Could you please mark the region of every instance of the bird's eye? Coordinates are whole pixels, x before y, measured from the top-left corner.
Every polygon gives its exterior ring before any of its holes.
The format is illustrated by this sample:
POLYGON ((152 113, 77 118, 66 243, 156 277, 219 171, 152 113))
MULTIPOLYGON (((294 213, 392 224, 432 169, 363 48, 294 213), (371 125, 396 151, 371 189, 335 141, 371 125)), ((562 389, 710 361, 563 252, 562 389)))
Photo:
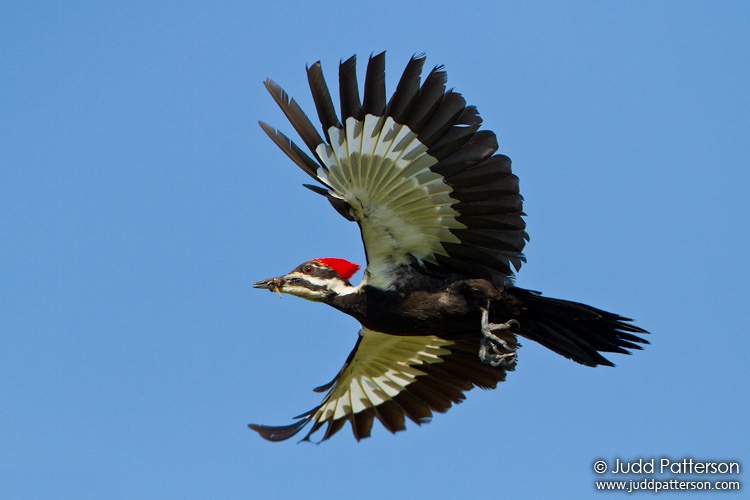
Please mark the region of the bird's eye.
POLYGON ((307 265, 303 267, 303 272, 306 274, 311 274, 313 269, 311 265, 307 265))

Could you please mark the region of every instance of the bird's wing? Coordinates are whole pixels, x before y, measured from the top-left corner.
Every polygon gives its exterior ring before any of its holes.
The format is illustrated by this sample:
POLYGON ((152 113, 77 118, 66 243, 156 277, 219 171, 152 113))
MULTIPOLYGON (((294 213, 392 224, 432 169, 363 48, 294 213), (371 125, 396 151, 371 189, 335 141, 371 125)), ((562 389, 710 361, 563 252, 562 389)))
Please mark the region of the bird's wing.
POLYGON ((478 356, 479 338, 447 340, 436 336, 394 336, 363 328, 357 343, 337 377, 330 383, 315 390, 319 392, 329 391, 319 406, 299 416, 295 423, 285 426, 269 426, 250 424, 251 428, 270 441, 282 441, 293 436, 309 423, 314 423, 304 440, 309 440, 313 433, 327 424, 322 440, 330 438, 349 421, 356 440, 369 437, 375 417, 392 433, 405 429, 405 416, 419 425, 430 421, 433 411, 444 412, 465 398, 463 392, 475 387, 494 388, 498 382, 505 380, 506 372, 515 369, 515 351, 518 346, 515 335, 509 331, 500 335, 508 348, 502 354, 511 354, 507 364, 496 367, 483 363, 478 356))
POLYGON ((261 127, 296 164, 325 187, 306 186, 328 198, 336 210, 348 219, 359 222, 368 262, 368 284, 384 289, 392 287, 402 266, 424 266, 438 272, 455 273, 502 283, 508 280, 524 259, 522 251, 527 239, 517 178, 511 171, 510 158, 498 153, 495 133, 479 130, 481 119, 473 106, 467 106, 462 95, 446 89, 446 75, 442 67, 434 68, 420 85, 424 56, 412 57, 390 101, 386 102, 384 53, 369 58, 363 98, 360 102, 354 57, 341 63, 339 76, 341 109, 341 120, 337 115, 319 63, 308 68, 307 74, 323 132, 323 138, 296 102, 272 80, 266 80, 265 85, 311 152, 312 158, 283 134, 261 122, 261 127))

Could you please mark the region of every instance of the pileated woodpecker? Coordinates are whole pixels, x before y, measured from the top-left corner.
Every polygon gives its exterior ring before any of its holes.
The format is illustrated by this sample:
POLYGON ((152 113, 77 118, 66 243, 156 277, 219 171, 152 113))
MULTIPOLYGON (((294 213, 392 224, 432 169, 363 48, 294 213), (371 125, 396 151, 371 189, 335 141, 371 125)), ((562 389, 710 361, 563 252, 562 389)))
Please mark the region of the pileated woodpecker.
POLYGON ((498 153, 495 133, 480 129, 479 113, 460 94, 446 89, 446 74, 441 65, 433 69, 420 85, 424 55, 411 58, 392 97, 386 102, 385 57, 384 53, 369 58, 362 101, 357 81, 355 56, 339 64, 341 119, 337 116, 319 61, 306 70, 323 133, 323 138, 299 106, 273 80, 264 84, 311 152, 311 157, 279 131, 262 122, 261 127, 293 162, 323 186, 305 186, 324 196, 343 217, 359 225, 368 263, 362 281, 354 287, 349 280, 359 267, 343 259, 321 258, 305 262, 286 275, 257 282, 253 286, 324 303, 356 318, 362 326, 354 349, 333 381, 314 390, 327 393, 321 404, 285 426, 249 425, 271 442, 289 439, 312 421, 306 440, 325 424, 324 441, 350 422, 356 440, 370 436, 375 417, 392 433, 405 429, 405 416, 418 425, 464 399, 464 392, 474 387, 493 388, 516 366, 519 335, 586 366, 613 365, 600 352, 629 354, 628 349, 641 349, 646 331, 632 324, 630 319, 583 304, 551 298, 514 286, 512 276, 525 260, 522 251, 528 238, 519 188, 508 157, 498 153))

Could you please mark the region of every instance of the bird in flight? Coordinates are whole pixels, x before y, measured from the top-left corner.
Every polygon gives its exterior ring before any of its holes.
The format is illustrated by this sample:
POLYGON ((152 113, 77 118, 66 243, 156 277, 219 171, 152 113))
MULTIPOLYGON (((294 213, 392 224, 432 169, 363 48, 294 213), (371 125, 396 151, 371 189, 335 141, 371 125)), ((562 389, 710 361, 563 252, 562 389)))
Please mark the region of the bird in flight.
POLYGON ((318 258, 302 263, 288 274, 254 283, 255 287, 327 304, 361 322, 356 345, 333 381, 313 390, 326 394, 320 404, 285 426, 249 425, 265 439, 284 441, 312 424, 303 441, 325 426, 321 442, 331 437, 349 422, 356 440, 370 436, 375 418, 390 432, 404 431, 406 419, 420 425, 464 399, 464 392, 476 387, 495 388, 516 367, 519 336, 536 342, 569 359, 587 366, 615 366, 600 353, 629 353, 628 349, 641 349, 646 331, 632 324, 633 320, 580 303, 550 298, 514 285, 513 276, 525 260, 522 251, 528 238, 517 177, 512 173, 510 158, 499 153, 495 133, 480 129, 481 119, 475 107, 468 105, 462 95, 446 88, 446 72, 438 65, 421 81, 425 56, 411 57, 390 100, 386 100, 384 52, 370 57, 361 99, 356 74, 356 57, 339 63, 340 117, 336 112, 319 61, 306 69, 323 136, 296 102, 276 83, 267 79, 264 84, 310 152, 306 153, 285 135, 261 121, 261 127, 275 144, 318 184, 304 186, 324 196, 341 216, 358 223, 368 263, 358 286, 349 281, 360 266, 339 258, 318 258))

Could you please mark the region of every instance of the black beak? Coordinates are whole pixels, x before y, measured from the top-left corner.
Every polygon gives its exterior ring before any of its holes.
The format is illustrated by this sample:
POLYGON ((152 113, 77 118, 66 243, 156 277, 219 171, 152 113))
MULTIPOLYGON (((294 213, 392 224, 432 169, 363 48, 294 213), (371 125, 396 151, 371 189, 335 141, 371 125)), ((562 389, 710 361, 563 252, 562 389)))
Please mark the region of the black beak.
POLYGON ((254 283, 253 286, 254 288, 267 289, 270 291, 275 292, 281 297, 281 293, 280 288, 285 283, 285 279, 282 277, 276 277, 278 278, 273 278, 259 281, 254 283))

